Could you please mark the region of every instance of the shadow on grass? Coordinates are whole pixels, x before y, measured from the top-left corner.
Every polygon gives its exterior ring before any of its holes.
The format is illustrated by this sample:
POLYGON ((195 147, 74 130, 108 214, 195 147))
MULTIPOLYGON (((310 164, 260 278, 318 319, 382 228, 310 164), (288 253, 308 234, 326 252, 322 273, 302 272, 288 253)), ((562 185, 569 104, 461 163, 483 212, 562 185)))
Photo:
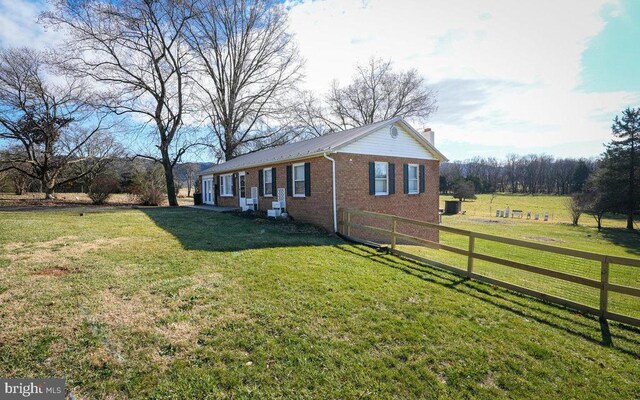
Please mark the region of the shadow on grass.
POLYGON ((340 245, 340 250, 366 258, 381 265, 399 270, 427 282, 441 285, 506 311, 582 338, 588 341, 612 348, 635 357, 640 357, 640 329, 613 322, 601 321, 598 317, 581 314, 565 307, 545 302, 520 294, 479 282, 470 280, 437 268, 428 264, 404 259, 368 248, 361 246, 346 247, 340 245))
POLYGON ((636 255, 640 255, 640 233, 637 231, 632 231, 622 228, 605 228, 603 227, 600 233, 602 238, 616 245, 624 248, 631 254, 636 255))
POLYGON ((188 250, 223 251, 237 251, 251 249, 305 246, 320 246, 333 245, 340 242, 337 238, 312 225, 295 223, 258 218, 242 218, 231 213, 220 213, 204 210, 180 207, 180 208, 140 208, 156 225, 172 235, 188 250))

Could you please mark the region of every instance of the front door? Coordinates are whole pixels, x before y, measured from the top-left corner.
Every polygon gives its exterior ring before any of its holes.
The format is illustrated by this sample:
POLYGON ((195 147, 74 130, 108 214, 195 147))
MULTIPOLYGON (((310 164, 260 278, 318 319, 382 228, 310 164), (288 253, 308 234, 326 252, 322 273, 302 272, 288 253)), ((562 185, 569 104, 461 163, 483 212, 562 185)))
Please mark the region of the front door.
POLYGON ((248 209, 246 195, 246 176, 245 172, 239 172, 238 177, 239 199, 239 205, 241 209, 241 210, 245 211, 248 209))
POLYGON ((202 199, 204 204, 214 204, 213 193, 213 179, 211 178, 203 178, 202 183, 202 199))

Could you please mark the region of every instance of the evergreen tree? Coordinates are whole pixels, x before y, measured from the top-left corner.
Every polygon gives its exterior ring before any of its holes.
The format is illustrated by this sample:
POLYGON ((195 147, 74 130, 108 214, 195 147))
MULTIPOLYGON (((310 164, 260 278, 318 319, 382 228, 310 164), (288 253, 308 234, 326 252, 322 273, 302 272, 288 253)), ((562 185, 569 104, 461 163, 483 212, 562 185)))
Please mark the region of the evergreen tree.
POLYGON ((591 170, 587 164, 584 159, 580 159, 577 164, 574 171, 572 179, 572 192, 582 192, 585 184, 591 173, 591 170))
POLYGON ((597 171, 590 175, 584 186, 584 192, 577 195, 578 201, 583 211, 592 215, 597 223, 598 232, 602 230, 602 220, 606 212, 621 209, 623 205, 620 197, 618 194, 618 189, 620 184, 620 180, 616 178, 614 171, 602 165, 597 171))
POLYGON ((613 122, 612 131, 615 138, 608 144, 602 166, 606 169, 606 174, 612 181, 618 183, 613 187, 617 188, 616 192, 620 195, 620 203, 617 210, 611 210, 627 214, 627 229, 633 230, 633 214, 640 206, 640 162, 640 108, 636 109, 628 108, 622 112, 622 117, 616 116, 613 122))

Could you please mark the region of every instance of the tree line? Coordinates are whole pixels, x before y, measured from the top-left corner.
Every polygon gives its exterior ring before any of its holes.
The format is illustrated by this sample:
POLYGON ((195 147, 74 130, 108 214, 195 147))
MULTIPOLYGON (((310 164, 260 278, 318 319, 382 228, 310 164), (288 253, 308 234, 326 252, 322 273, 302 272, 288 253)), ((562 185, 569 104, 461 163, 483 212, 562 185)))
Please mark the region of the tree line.
POLYGON ((626 218, 626 229, 634 230, 634 217, 640 210, 640 109, 627 108, 614 118, 611 130, 613 138, 606 146, 605 152, 597 159, 579 159, 565 158, 555 159, 551 156, 533 154, 524 156, 510 155, 504 160, 478 157, 461 162, 443 163, 440 170, 440 193, 449 193, 461 200, 475 198, 475 193, 493 193, 497 192, 539 194, 572 195, 567 200, 566 207, 571 215, 573 224, 577 225, 582 214, 587 213, 594 216, 599 231, 602 227, 602 219, 605 213, 623 214, 626 218))
POLYGON ((27 48, 0 49, 0 170, 38 181, 49 199, 57 188, 96 176, 110 161, 123 158, 147 160, 162 168, 169 205, 177 205, 175 169, 187 155, 199 151, 213 152, 217 161, 229 160, 239 155, 282 144, 302 137, 315 136, 400 115, 424 119, 435 110, 435 97, 416 70, 395 71, 390 61, 373 58, 366 64, 357 66, 353 79, 345 84, 334 82, 324 95, 303 91, 304 62, 288 29, 287 16, 283 3, 269 0, 244 1, 240 0, 124 0, 116 2, 60 0, 53 3, 53 9, 40 15, 40 22, 48 28, 60 30, 66 39, 55 48, 44 51, 27 48))
POLYGON ((451 193, 461 181, 471 182, 474 193, 493 193, 498 192, 532 194, 552 194, 565 195, 582 191, 590 175, 597 169, 598 160, 594 158, 560 158, 556 159, 552 156, 544 154, 519 155, 511 154, 502 160, 491 157, 475 157, 466 161, 443 163, 440 168, 440 193, 451 193))

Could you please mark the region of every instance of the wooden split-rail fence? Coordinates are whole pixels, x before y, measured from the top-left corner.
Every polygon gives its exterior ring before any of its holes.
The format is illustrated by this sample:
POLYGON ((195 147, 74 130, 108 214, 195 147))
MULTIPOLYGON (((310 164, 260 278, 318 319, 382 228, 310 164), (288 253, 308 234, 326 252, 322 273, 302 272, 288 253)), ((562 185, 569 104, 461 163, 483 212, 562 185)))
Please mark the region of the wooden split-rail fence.
POLYGON ((612 283, 609 278, 611 264, 640 268, 640 259, 608 255, 573 249, 465 230, 397 216, 353 209, 341 209, 340 233, 347 238, 362 242, 375 243, 352 235, 353 230, 373 232, 377 237, 388 238, 390 245, 387 250, 392 254, 416 261, 426 263, 449 271, 461 276, 498 286, 546 301, 564 306, 581 312, 598 316, 603 319, 616 321, 640 327, 640 318, 615 312, 609 310, 609 293, 614 292, 640 299, 640 288, 612 283), (599 290, 599 307, 595 307, 547 293, 518 285, 477 273, 474 269, 474 260, 481 260, 500 265, 581 285, 599 290), (476 241, 480 239, 543 252, 574 257, 578 259, 594 261, 600 263, 600 279, 598 280, 490 255, 476 251, 476 241), (431 260, 397 248, 399 239, 425 246, 432 249, 443 250, 467 257, 465 269, 431 260), (422 238, 399 231, 398 224, 430 229, 468 237, 468 245, 466 249, 422 238), (389 228, 354 222, 353 219, 357 216, 387 221, 389 228))

